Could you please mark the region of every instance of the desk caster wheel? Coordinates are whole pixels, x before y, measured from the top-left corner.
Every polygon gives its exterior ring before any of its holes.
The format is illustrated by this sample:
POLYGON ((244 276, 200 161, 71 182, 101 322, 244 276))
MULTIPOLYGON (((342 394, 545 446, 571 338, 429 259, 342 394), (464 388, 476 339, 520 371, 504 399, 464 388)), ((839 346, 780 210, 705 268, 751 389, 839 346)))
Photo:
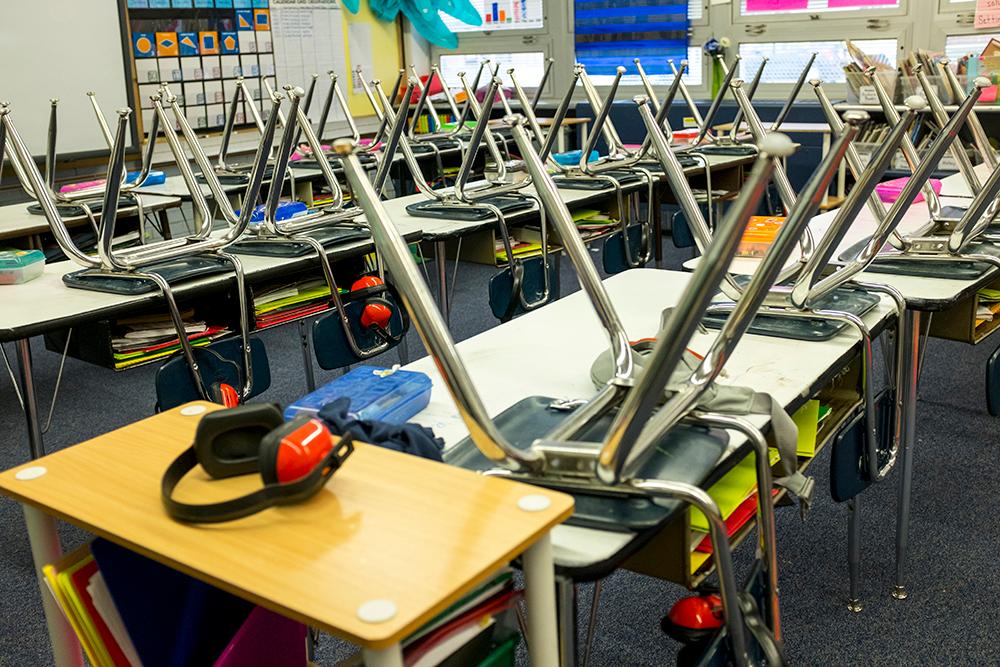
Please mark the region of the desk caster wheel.
POLYGON ((896 585, 892 592, 892 597, 898 600, 904 600, 908 598, 908 592, 904 586, 896 585))
POLYGON ((863 610, 864 606, 860 599, 852 599, 848 601, 847 606, 848 610, 855 613, 859 613, 863 610))

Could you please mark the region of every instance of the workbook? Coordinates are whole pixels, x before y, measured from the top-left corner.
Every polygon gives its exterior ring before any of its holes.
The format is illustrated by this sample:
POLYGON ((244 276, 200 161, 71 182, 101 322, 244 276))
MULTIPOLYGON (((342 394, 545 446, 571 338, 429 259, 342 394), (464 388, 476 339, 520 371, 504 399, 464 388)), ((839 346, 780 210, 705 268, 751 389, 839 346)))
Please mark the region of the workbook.
POLYGON ((109 595, 89 546, 84 545, 43 568, 45 580, 59 607, 67 618, 91 664, 97 667, 142 667, 130 638, 119 630, 120 617, 109 595))

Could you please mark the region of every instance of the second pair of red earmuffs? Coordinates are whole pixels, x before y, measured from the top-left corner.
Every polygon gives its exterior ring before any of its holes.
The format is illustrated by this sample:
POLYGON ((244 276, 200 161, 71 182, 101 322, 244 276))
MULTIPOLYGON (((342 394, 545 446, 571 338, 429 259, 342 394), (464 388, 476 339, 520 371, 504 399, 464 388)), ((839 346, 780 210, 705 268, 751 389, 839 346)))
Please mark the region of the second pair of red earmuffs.
POLYGON ((354 450, 351 435, 346 435, 336 440, 322 421, 304 416, 285 422, 278 406, 267 404, 254 404, 206 413, 199 423, 193 445, 172 462, 164 474, 161 486, 162 501, 170 517, 181 521, 195 523, 223 522, 244 517, 273 506, 301 502, 318 492, 354 450), (259 472, 264 485, 260 490, 228 501, 208 504, 191 504, 174 500, 173 493, 181 479, 199 464, 214 480, 259 472))
MULTIPOLYGON (((366 328, 375 328, 376 330, 387 331, 393 314, 392 304, 386 299, 378 297, 371 297, 366 300, 360 318, 361 325, 366 328)), ((355 281, 351 287, 351 292, 382 287, 385 281, 376 276, 365 276, 355 281)))

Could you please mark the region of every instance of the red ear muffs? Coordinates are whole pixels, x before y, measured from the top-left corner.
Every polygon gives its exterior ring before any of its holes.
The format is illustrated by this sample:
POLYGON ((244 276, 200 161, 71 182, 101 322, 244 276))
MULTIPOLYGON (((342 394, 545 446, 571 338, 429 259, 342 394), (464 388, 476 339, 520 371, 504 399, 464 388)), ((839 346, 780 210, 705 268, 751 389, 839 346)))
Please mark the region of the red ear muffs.
POLYGON ((376 276, 363 276, 354 282, 351 287, 352 292, 358 291, 363 289, 376 287, 384 285, 384 281, 380 278, 376 276))
POLYGON ((372 300, 365 305, 360 316, 360 322, 363 327, 369 328, 373 326, 383 330, 387 330, 393 313, 392 309, 385 300, 380 299, 378 300, 372 300))
POLYGON ((302 479, 316 468, 333 447, 332 435, 323 422, 317 419, 296 419, 273 430, 265 436, 261 442, 260 470, 263 481, 267 484, 284 484, 302 479))
POLYGON ((246 405, 235 408, 207 413, 198 425, 194 444, 173 461, 164 474, 161 485, 161 497, 168 514, 176 520, 195 523, 221 522, 245 517, 272 506, 300 502, 317 493, 354 450, 351 435, 342 436, 337 442, 322 421, 302 416, 284 424, 279 408, 272 405, 246 405), (263 488, 247 495, 223 502, 208 504, 190 504, 173 499, 173 491, 186 474, 199 464, 214 480, 259 471, 264 483, 263 488))
POLYGON ((209 387, 209 391, 210 397, 213 402, 218 403, 228 408, 237 407, 240 403, 240 395, 231 384, 221 383, 215 383, 209 387))
POLYGON ((720 596, 713 594, 688 596, 678 601, 661 621, 661 627, 665 633, 674 639, 686 644, 698 643, 708 640, 722 627, 724 622, 722 602, 720 596))

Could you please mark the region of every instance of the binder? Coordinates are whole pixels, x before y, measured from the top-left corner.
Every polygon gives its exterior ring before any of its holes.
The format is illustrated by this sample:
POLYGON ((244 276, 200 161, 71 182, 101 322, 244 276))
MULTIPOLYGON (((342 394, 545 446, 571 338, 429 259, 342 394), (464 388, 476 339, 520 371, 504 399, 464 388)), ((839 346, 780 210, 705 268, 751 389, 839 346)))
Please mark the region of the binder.
POLYGON ((213 664, 222 653, 253 610, 253 604, 99 537, 90 547, 144 667, 176 667, 213 664))

